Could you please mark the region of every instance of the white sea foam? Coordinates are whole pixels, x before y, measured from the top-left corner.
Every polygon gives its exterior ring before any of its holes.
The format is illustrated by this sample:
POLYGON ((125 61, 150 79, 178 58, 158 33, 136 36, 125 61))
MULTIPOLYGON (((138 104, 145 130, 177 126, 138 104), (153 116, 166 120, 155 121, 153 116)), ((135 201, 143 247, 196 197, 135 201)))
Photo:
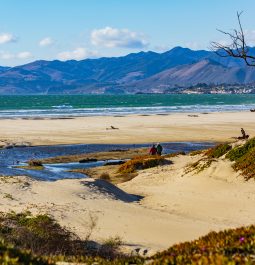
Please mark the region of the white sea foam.
POLYGON ((183 113, 187 113, 194 112, 192 113, 211 112, 225 112, 242 111, 246 111, 254 108, 254 104, 228 105, 196 105, 189 105, 167 106, 138 107, 124 107, 84 108, 72 108, 72 106, 64 105, 56 106, 51 109, 40 109, 18 110, 0 110, 0 118, 23 118, 50 117, 71 117, 94 116, 112 116, 116 115, 145 114, 159 114, 176 113, 180 112, 183 113))

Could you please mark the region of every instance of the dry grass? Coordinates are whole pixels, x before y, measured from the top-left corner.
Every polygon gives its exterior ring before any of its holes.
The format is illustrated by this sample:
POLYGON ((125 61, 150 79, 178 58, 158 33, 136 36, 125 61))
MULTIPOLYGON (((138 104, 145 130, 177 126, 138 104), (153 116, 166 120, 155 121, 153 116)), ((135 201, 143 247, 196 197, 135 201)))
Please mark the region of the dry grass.
POLYGON ((108 181, 110 180, 110 176, 109 173, 105 172, 104 172, 99 176, 99 180, 100 179, 108 181))
POLYGON ((182 152, 178 152, 169 154, 163 155, 164 158, 171 158, 176 157, 180 155, 186 155, 186 154, 183 150, 182 152))
POLYGON ((139 174, 135 173, 121 173, 117 172, 119 167, 119 165, 110 165, 108 166, 103 166, 85 169, 73 169, 72 172, 75 172, 84 174, 92 178, 99 179, 100 179, 102 175, 107 174, 109 175, 109 179, 106 180, 114 184, 117 184, 129 181, 131 180, 139 174))
POLYGON ((101 152, 85 154, 74 155, 62 156, 53 157, 39 160, 34 160, 32 161, 37 161, 42 164, 64 163, 78 162, 81 160, 93 159, 100 160, 121 160, 130 159, 136 156, 140 155, 144 155, 148 152, 147 148, 138 148, 140 149, 136 149, 124 150, 126 151, 121 150, 105 152, 101 152))
POLYGON ((29 166, 15 166, 15 168, 25 169, 30 170, 44 170, 44 166, 33 166, 27 165, 29 166))
POLYGON ((144 155, 146 156, 141 156, 135 157, 121 165, 118 170, 118 173, 133 173, 137 171, 138 170, 145 169, 171 163, 170 161, 165 159, 164 157, 155 155, 156 156, 144 155))
POLYGON ((190 164, 186 167, 185 172, 186 174, 191 172, 195 171, 196 175, 197 174, 210 167, 212 163, 216 161, 215 159, 202 158, 197 161, 194 161, 196 162, 190 164))

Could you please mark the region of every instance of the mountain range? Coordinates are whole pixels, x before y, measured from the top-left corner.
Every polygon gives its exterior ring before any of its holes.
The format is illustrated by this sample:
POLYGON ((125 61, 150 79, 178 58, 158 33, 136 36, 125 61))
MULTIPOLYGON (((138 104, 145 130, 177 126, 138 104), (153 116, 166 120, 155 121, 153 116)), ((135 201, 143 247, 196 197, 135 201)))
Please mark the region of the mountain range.
MULTIPOLYGON (((19 66, 11 67, 0 67, 0 94, 101 94, 146 93, 158 93, 171 92, 180 87, 188 87, 199 83, 212 84, 246 84, 255 82, 255 67, 247 67, 243 61, 229 57, 227 58, 220 57, 211 51, 201 50, 196 51, 186 48, 176 47, 164 53, 148 52, 131 53, 125 56, 119 57, 93 59, 61 61, 56 60, 52 61, 41 60, 19 66)), ((255 48, 251 48, 251 52, 255 55, 255 48)))

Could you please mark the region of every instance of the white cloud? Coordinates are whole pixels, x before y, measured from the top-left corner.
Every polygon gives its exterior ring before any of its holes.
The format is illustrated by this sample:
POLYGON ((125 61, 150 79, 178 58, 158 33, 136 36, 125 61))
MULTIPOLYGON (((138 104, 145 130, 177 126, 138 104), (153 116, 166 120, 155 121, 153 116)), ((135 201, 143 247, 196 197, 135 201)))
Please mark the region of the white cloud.
POLYGON ((0 44, 3 44, 17 41, 17 38, 13 35, 9 33, 4 33, 0 34, 0 44))
POLYGON ((119 29, 108 27, 107 27, 100 29, 96 29, 91 32, 91 41, 93 45, 99 46, 103 46, 111 48, 115 47, 128 48, 143 48, 147 46, 149 44, 144 35, 140 33, 129 31, 131 30, 125 29, 119 29))
POLYGON ((47 37, 43 38, 41 41, 40 39, 39 46, 43 47, 52 45, 53 44, 53 40, 49 37, 47 37))
POLYGON ((33 57, 32 56, 32 54, 30 52, 26 51, 22 52, 21 52, 16 55, 16 57, 20 59, 25 59, 33 57))
POLYGON ((66 51, 59 53, 57 57, 61 60, 65 61, 66 60, 81 60, 89 57, 91 58, 99 56, 97 51, 89 51, 86 49, 82 47, 79 47, 71 51, 66 51))
POLYGON ((7 51, 0 51, 0 59, 6 60, 15 59, 27 59, 32 57, 32 54, 31 53, 26 51, 15 54, 16 53, 11 53, 7 51))
POLYGON ((10 52, 1 51, 0 54, 0 58, 4 60, 9 60, 14 58, 15 57, 14 54, 8 53, 10 52))
POLYGON ((255 46, 255 30, 245 30, 244 33, 246 42, 248 46, 255 46))

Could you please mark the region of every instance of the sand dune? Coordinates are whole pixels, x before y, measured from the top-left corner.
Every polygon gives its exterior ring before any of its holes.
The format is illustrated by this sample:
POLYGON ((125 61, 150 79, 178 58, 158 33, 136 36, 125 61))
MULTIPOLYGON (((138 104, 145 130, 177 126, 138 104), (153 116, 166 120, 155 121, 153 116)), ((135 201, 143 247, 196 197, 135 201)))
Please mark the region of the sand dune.
POLYGON ((55 182, 48 182, 38 181, 25 177, 1 178, 0 191, 2 195, 0 201, 2 211, 16 211, 29 210, 35 213, 44 212, 51 214, 63 225, 68 227, 84 238, 88 232, 88 227, 91 215, 97 218, 97 226, 92 235, 92 239, 102 241, 110 237, 120 236, 129 250, 138 247, 149 249, 149 253, 164 249, 177 242, 193 239, 210 231, 250 224, 254 222, 255 214, 254 208, 255 198, 255 188, 254 181, 245 182, 232 168, 230 162, 221 158, 212 163, 210 167, 199 173, 187 170, 187 166, 201 158, 200 156, 180 156, 173 159, 174 164, 141 171, 138 176, 129 182, 119 184, 118 187, 101 180, 87 179, 60 180, 55 182))

